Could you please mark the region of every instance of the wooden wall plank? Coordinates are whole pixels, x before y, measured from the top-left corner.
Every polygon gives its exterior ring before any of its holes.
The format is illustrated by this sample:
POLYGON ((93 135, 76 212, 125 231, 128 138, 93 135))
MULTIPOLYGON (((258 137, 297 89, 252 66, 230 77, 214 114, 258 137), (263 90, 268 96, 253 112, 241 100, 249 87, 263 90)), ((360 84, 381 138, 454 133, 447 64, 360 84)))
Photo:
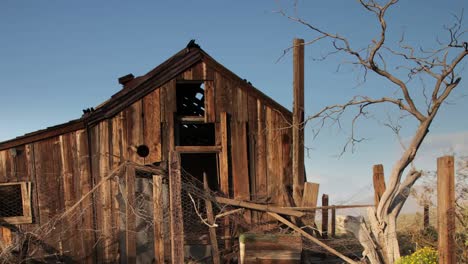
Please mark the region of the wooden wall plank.
POLYGON ((214 77, 215 93, 216 101, 215 99, 215 104, 219 113, 223 112, 227 112, 228 114, 232 113, 232 94, 233 84, 231 80, 226 78, 221 74, 217 72, 215 72, 214 77))
POLYGON ((0 183, 3 183, 8 182, 6 166, 6 157, 8 150, 4 150, 0 151, 0 183))
POLYGON ((161 90, 157 89, 151 93, 143 98, 144 120, 144 143, 148 146, 150 151, 149 156, 144 159, 144 164, 149 164, 161 161, 161 123, 160 118, 161 114, 160 109, 160 91, 161 90))
POLYGON ((216 121, 216 117, 215 96, 215 92, 214 81, 206 81, 204 83, 205 87, 204 96, 205 100, 204 104, 205 106, 205 122, 209 123, 210 122, 214 122, 216 121))
POLYGON ((143 131, 144 131, 143 120, 143 112, 142 99, 133 104, 125 110, 126 114, 127 141, 128 145, 127 149, 128 153, 127 159, 131 161, 135 162, 139 164, 144 164, 144 159, 138 155, 136 151, 138 146, 144 144, 143 131))
POLYGON ((231 121, 230 125, 231 131, 231 148, 232 170, 233 194, 234 199, 245 200, 250 200, 250 190, 248 164, 247 141, 247 137, 246 122, 239 122, 231 121))

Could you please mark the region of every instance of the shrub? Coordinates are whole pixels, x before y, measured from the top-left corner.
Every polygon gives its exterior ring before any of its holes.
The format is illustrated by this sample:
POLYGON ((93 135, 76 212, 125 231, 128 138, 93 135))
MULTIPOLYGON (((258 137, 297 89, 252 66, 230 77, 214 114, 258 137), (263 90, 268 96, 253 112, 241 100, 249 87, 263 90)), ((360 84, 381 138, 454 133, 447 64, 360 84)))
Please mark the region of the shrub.
POLYGON ((411 255, 400 258, 396 263, 397 264, 437 264, 438 262, 438 252, 435 250, 429 247, 425 247, 418 250, 411 255))

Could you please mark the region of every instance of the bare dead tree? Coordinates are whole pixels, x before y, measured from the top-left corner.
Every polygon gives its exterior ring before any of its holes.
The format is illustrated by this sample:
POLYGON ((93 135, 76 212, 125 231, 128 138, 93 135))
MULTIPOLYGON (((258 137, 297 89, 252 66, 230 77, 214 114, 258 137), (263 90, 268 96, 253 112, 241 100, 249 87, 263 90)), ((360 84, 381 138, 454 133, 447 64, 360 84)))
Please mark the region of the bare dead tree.
MULTIPOLYGON (((379 34, 364 48, 355 48, 346 36, 329 32, 299 17, 295 11, 291 14, 282 9, 278 13, 308 28, 314 36, 311 40, 305 42, 305 45, 312 45, 325 40, 331 41, 331 51, 320 59, 325 59, 332 55, 341 55, 346 56, 350 63, 361 68, 364 73, 364 82, 368 74, 373 73, 391 83, 398 90, 398 94, 390 97, 373 98, 365 95, 358 95, 345 103, 327 106, 315 114, 308 117, 305 122, 313 120, 318 121, 318 132, 327 121, 338 123, 346 110, 357 107, 357 113, 352 120, 351 136, 343 149, 360 141, 355 135, 354 128, 357 119, 365 116, 369 107, 384 104, 394 105, 403 114, 414 118, 417 123, 417 127, 409 143, 404 150, 400 158, 394 163, 386 189, 377 207, 369 210, 369 226, 367 231, 371 234, 372 240, 360 240, 366 250, 365 255, 370 263, 394 263, 400 256, 396 230, 396 220, 408 196, 410 189, 421 176, 421 172, 411 168, 405 178, 403 173, 413 161, 430 128, 431 124, 442 106, 454 89, 459 85, 461 80, 460 73, 461 63, 468 54, 468 42, 462 40, 466 31, 462 27, 462 15, 457 17, 454 25, 446 28, 449 38, 445 42, 438 40, 439 48, 428 50, 406 44, 404 36, 394 45, 388 45, 386 15, 388 10, 398 2, 398 0, 387 0, 384 4, 377 0, 358 0, 361 6, 376 17, 379 28, 379 34), (432 80, 433 84, 430 91, 425 84, 415 88, 410 86, 414 78, 420 77, 432 80), (387 66, 389 57, 400 59, 405 63, 394 70, 387 66), (425 99, 424 107, 419 106, 415 101, 420 98, 425 99), (407 81, 399 77, 401 71, 406 71, 407 81), (422 91, 422 95, 416 95, 416 91, 422 91)), ((399 131, 399 127, 393 126, 394 131, 399 131)), ((295 2, 295 10, 298 8, 295 2)))

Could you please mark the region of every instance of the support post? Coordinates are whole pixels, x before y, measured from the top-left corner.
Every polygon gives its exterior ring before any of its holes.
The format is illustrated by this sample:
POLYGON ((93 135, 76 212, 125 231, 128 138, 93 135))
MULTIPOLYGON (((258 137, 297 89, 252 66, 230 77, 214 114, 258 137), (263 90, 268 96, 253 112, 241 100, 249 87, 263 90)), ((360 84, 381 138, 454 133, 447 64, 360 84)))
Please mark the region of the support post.
POLYGON ((373 181, 374 189, 375 205, 377 209, 380 200, 386 188, 384 174, 384 169, 382 164, 378 164, 373 166, 373 181))
POLYGON ((293 168, 293 198, 296 206, 302 205, 302 193, 305 179, 304 172, 305 169, 304 164, 304 132, 303 128, 304 116, 304 39, 294 39, 293 44, 293 119, 293 152, 292 156, 293 168))
POLYGON ((170 211, 171 219, 170 223, 171 235, 171 259, 173 264, 184 263, 184 242, 183 219, 183 214, 181 204, 181 175, 179 154, 176 152, 171 152, 169 162, 169 174, 170 204, 170 211))
POLYGON ((134 212, 135 206, 135 168, 130 165, 126 165, 126 175, 125 179, 126 183, 126 218, 126 263, 136 263, 136 216, 134 212))
POLYGON ((164 224, 164 213, 163 208, 164 210, 163 197, 163 187, 162 176, 158 175, 153 175, 153 196, 154 230, 154 251, 155 255, 154 258, 156 264, 164 264, 164 230, 163 226, 164 224))
MULTIPOLYGON (((319 184, 315 183, 306 182, 304 185, 304 191, 303 196, 302 203, 301 207, 317 207, 317 203, 319 191, 319 184)), ((301 220, 307 225, 313 226, 315 223, 315 210, 313 210, 306 216, 301 220)))
MULTIPOLYGON (((212 256, 213 264, 220 264, 220 256, 216 234, 216 227, 210 225, 209 229, 210 241, 212 248, 212 256)), ((206 198, 205 200, 205 204, 208 224, 213 225, 214 225, 215 221, 214 215, 213 212, 212 204, 210 200, 206 198)), ((209 188, 207 176, 205 172, 203 172, 203 179, 204 189, 206 194, 204 195, 209 195, 210 193, 210 188, 209 188)))
POLYGON ((438 211, 438 242, 439 264, 456 264, 454 233, 455 235, 455 201, 454 178, 454 156, 445 156, 437 159, 437 195, 438 205, 437 203, 438 211))
POLYGON ((327 239, 328 237, 328 206, 329 198, 327 194, 323 194, 322 199, 322 206, 326 208, 323 208, 322 211, 322 238, 327 239))

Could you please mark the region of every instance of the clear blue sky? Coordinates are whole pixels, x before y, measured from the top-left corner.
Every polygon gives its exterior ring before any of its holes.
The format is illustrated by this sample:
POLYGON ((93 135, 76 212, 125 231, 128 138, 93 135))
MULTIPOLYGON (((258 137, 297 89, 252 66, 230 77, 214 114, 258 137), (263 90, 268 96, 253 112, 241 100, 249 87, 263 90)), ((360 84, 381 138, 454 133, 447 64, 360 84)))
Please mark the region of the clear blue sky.
MULTIPOLYGON (((80 117, 82 109, 95 106, 108 98, 120 89, 117 78, 129 73, 142 75, 184 47, 190 39, 196 39, 203 49, 224 65, 290 109, 292 101, 292 64, 290 55, 276 63, 283 50, 289 47, 294 36, 310 40, 315 36, 307 29, 273 12, 281 7, 291 10, 292 1, 87 1, 61 1, 55 0, 41 1, 1 0, 0 5, 0 92, 0 141, 80 117)), ((309 127, 306 135, 308 146, 312 148, 306 163, 310 181, 319 181, 324 192, 329 193, 333 202, 339 202, 371 184, 371 165, 382 162, 388 171, 399 152, 395 139, 388 129, 373 121, 361 122, 358 132, 370 140, 359 145, 355 153, 348 153, 339 159, 334 156, 340 152, 347 133, 328 128, 317 140, 312 141, 309 127)), ((327 43, 306 48, 306 113, 311 114, 327 104, 344 102, 355 94, 392 94, 391 85, 370 76, 367 86, 356 88, 355 73, 350 67, 344 67, 339 73, 335 72, 337 63, 342 61, 343 57, 319 63, 311 59, 327 51, 327 43)), ((467 0, 430 1, 420 0, 405 0, 389 12, 390 38, 397 39, 404 29, 410 42, 432 47, 436 36, 445 37, 442 25, 453 22, 451 14, 468 7, 467 0)), ((341 0, 337 1, 299 1, 299 13, 303 18, 332 32, 342 32, 351 39, 354 46, 361 47, 376 36, 375 18, 362 10, 357 1, 341 0)), ((450 151, 467 151, 468 123, 465 116, 468 111, 467 98, 457 99, 468 92, 468 76, 465 69, 462 83, 452 98, 457 103, 446 106, 431 129, 432 143, 437 145, 437 151, 427 146, 428 152, 435 157, 450 151)), ((404 131, 403 136, 408 137, 411 131, 404 131)), ((468 27, 465 19, 464 28, 468 27)), ((430 161, 423 164, 430 166, 430 161)))

